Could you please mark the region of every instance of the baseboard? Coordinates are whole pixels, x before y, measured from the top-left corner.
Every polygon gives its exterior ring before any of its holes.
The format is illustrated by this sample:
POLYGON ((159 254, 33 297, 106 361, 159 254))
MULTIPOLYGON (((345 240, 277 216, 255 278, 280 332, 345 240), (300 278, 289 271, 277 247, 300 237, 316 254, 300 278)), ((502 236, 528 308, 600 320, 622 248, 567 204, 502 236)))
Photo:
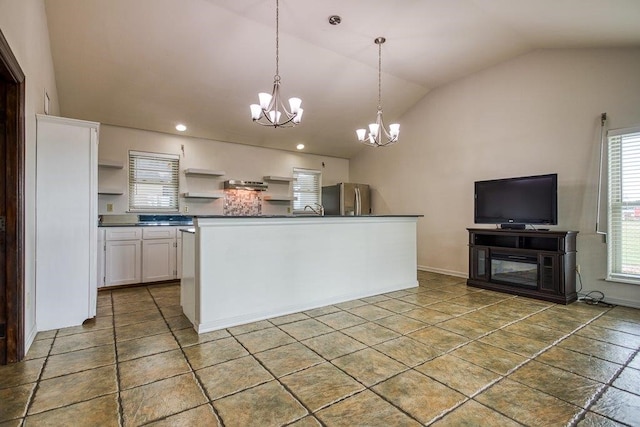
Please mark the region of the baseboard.
POLYGON ((33 343, 37 334, 37 325, 34 325, 31 331, 26 335, 24 351, 25 357, 33 343))
POLYGON ((632 301, 614 298, 605 297, 603 301, 604 302, 610 304, 628 307, 633 308, 640 309, 640 301, 632 301))
POLYGON ((468 273, 466 272, 460 272, 449 270, 419 265, 417 266, 418 270, 436 273, 447 275, 451 276, 464 278, 468 278, 468 273))

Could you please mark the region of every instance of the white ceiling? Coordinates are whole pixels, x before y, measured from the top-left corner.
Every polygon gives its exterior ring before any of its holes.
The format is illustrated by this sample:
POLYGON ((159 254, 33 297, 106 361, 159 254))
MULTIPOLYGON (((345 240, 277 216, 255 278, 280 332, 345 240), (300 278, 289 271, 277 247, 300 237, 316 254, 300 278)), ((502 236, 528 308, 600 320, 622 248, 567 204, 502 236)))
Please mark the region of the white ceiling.
POLYGON ((374 121, 377 102, 377 47, 373 41, 378 35, 388 38, 382 49, 382 85, 385 122, 396 121, 431 89, 537 48, 571 48, 640 46, 640 0, 280 0, 280 57, 281 93, 283 97, 300 96, 305 110, 302 124, 292 129, 275 129, 256 125, 250 120, 249 104, 257 102, 257 92, 271 91, 275 69, 275 0, 45 0, 61 115, 116 125, 173 133, 178 122, 188 125, 186 135, 291 150, 299 143, 307 145, 305 152, 349 158, 366 147, 356 142, 355 129, 374 121), (329 15, 341 15, 342 23, 335 27, 328 23, 329 15))

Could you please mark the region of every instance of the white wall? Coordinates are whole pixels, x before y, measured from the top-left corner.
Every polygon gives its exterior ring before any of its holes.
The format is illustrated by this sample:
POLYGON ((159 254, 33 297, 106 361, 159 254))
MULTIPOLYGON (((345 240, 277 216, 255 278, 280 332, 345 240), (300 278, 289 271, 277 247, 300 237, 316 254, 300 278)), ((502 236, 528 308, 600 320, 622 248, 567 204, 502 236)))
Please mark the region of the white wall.
MULTIPOLYGON (((349 161, 345 159, 291 152, 210 140, 107 125, 101 125, 100 131, 99 158, 118 161, 125 164, 124 170, 99 168, 99 188, 120 188, 125 194, 121 196, 105 195, 99 196, 98 206, 100 214, 123 213, 128 209, 127 163, 129 150, 175 154, 180 155, 180 193, 215 191, 221 190, 223 181, 229 179, 238 179, 263 181, 263 177, 269 175, 291 177, 294 167, 322 170, 323 186, 349 181, 349 161), (226 171, 223 177, 208 177, 186 176, 181 172, 187 168, 198 168, 226 171), (113 204, 113 212, 107 212, 107 204, 113 204)), ((183 214, 188 207, 188 214, 210 214, 221 215, 223 211, 223 200, 187 199, 180 197, 180 209, 183 214)), ((262 214, 286 214, 289 204, 285 202, 265 202, 262 208, 262 214)), ((288 193, 290 189, 289 184, 269 182, 269 193, 280 195, 288 193)))
POLYGON ((376 212, 425 214, 418 224, 418 265, 425 269, 466 276, 468 270, 467 227, 473 227, 473 182, 479 180, 557 172, 559 177, 559 225, 553 228, 579 231, 577 261, 581 268, 585 292, 596 289, 604 292, 608 301, 640 307, 640 287, 602 281, 606 274, 606 246, 595 231, 596 195, 599 158, 600 113, 608 112, 610 129, 640 126, 640 49, 558 49, 535 51, 470 76, 431 92, 400 120, 401 132, 399 144, 385 149, 368 150, 351 160, 350 179, 360 182, 369 182, 375 190, 373 204, 376 212))
POLYGON ((1 0, 0 5, 0 27, 25 75, 25 162, 26 166, 25 185, 25 318, 25 345, 27 350, 36 333, 35 312, 35 181, 36 125, 35 114, 44 113, 44 94, 46 89, 50 98, 50 106, 49 113, 55 115, 59 114, 59 107, 44 4, 43 0, 1 0))

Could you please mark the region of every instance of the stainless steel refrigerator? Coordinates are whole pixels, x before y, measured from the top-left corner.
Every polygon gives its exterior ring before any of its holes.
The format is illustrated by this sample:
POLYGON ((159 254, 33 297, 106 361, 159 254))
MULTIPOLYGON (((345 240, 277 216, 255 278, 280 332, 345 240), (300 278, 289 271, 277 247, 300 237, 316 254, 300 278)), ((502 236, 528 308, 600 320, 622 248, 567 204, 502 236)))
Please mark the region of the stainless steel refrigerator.
POLYGON ((322 204, 326 215, 368 215, 372 213, 371 208, 370 186, 366 184, 348 183, 340 183, 335 185, 322 187, 322 204))

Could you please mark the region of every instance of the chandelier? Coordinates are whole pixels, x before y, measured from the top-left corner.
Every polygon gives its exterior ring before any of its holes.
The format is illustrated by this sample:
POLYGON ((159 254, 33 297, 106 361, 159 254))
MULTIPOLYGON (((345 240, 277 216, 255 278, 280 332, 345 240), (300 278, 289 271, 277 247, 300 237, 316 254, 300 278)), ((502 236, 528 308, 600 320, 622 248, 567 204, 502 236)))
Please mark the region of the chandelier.
POLYGON ((374 41, 378 46, 378 103, 376 119, 375 123, 369 124, 369 135, 366 134, 366 129, 360 129, 356 130, 358 140, 369 146, 381 147, 391 145, 398 141, 399 131, 400 125, 396 123, 389 125, 389 132, 385 127, 382 115, 383 115, 381 97, 381 49, 382 45, 387 40, 383 37, 377 37, 374 41))
POLYGON ((274 78, 273 88, 271 94, 265 92, 259 93, 259 104, 251 104, 250 107, 252 119, 255 123, 265 126, 278 127, 292 127, 300 123, 302 117, 303 111, 300 98, 293 97, 289 99, 289 109, 287 109, 281 99, 280 94, 279 55, 279 0, 276 0, 276 70, 274 78))

